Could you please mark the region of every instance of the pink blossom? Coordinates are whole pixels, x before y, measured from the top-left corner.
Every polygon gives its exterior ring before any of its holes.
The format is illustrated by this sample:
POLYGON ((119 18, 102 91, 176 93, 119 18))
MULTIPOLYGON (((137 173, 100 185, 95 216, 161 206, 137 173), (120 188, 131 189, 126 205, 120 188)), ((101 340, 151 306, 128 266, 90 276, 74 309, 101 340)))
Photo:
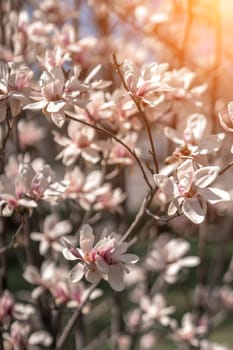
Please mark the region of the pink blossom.
POLYGON ((64 248, 63 253, 64 257, 69 260, 81 260, 71 271, 69 275, 70 281, 77 282, 81 280, 84 274, 87 280, 92 283, 96 282, 102 278, 106 280, 114 290, 119 291, 124 290, 124 282, 123 275, 126 270, 127 273, 127 264, 133 264, 138 261, 138 257, 135 255, 126 253, 128 245, 125 241, 121 243, 115 234, 102 238, 95 246, 94 243, 95 237, 94 239, 93 229, 88 225, 84 225, 80 232, 80 248, 75 248, 71 242, 67 239, 63 238, 63 242, 66 248, 64 248))
POLYGON ((168 215, 175 215, 180 209, 186 217, 194 223, 199 224, 204 221, 207 209, 206 206, 206 202, 213 204, 223 201, 229 201, 230 197, 229 193, 221 189, 210 187, 208 186, 217 178, 219 171, 219 167, 213 166, 203 167, 195 170, 194 165, 192 160, 188 159, 179 166, 177 170, 177 182, 173 177, 168 178, 166 175, 154 174, 154 181, 161 191, 165 193, 173 199, 169 205, 168 211, 168 215))

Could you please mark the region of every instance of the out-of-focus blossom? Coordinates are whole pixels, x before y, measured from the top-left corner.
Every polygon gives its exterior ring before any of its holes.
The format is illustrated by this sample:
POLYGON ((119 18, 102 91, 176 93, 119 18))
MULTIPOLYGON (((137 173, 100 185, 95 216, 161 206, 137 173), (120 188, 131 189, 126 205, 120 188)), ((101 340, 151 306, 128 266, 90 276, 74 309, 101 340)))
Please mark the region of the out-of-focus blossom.
POLYGON ((161 294, 156 294, 151 300, 149 297, 145 296, 141 299, 140 304, 142 311, 143 311, 142 318, 143 325, 146 327, 153 325, 156 321, 160 323, 164 326, 168 326, 170 323, 170 316, 173 312, 174 314, 175 308, 172 306, 168 307, 164 298, 161 294))
POLYGON ((88 225, 84 225, 80 232, 80 248, 76 248, 67 238, 62 238, 66 248, 63 251, 64 257, 69 260, 81 260, 70 272, 69 277, 72 282, 77 282, 81 280, 84 274, 86 278, 89 282, 94 283, 103 278, 103 279, 107 280, 110 285, 114 290, 119 291, 124 290, 124 277, 123 279, 124 272, 127 272, 127 266, 136 263, 139 258, 135 255, 126 253, 128 246, 127 242, 120 242, 120 239, 114 234, 112 234, 103 238, 94 245, 94 239, 93 229, 88 225))
POLYGON ((54 131, 54 138, 55 142, 62 146, 63 150, 58 154, 57 159, 62 159, 64 164, 68 166, 74 164, 75 162, 80 156, 87 161, 93 163, 97 163, 100 159, 100 153, 94 141, 95 135, 95 130, 90 127, 81 125, 77 122, 71 121, 68 126, 68 137, 63 136, 54 131))
POLYGON ((66 235, 71 231, 72 227, 71 223, 67 220, 59 221, 59 217, 55 214, 54 214, 47 216, 44 221, 43 228, 43 233, 35 232, 31 233, 31 236, 32 240, 40 242, 39 249, 41 255, 46 255, 46 254, 49 250, 50 249, 54 254, 54 251, 58 252, 62 251, 63 247, 61 243, 60 242, 60 238, 65 235, 66 235))
POLYGON ((174 215, 181 210, 186 217, 194 223, 199 224, 204 221, 207 209, 206 202, 213 204, 223 201, 229 201, 230 197, 229 193, 221 189, 210 187, 208 186, 217 178, 219 171, 219 167, 213 166, 203 167, 195 170, 192 159, 188 159, 181 164, 177 169, 177 182, 173 177, 169 177, 159 174, 154 174, 154 181, 161 191, 165 193, 172 198, 173 198, 168 209, 168 215, 174 215))
POLYGON ((143 350, 151 350, 156 348, 157 340, 156 336, 151 332, 152 333, 147 333, 143 335, 142 336, 140 340, 140 349, 143 350))
MULTIPOLYGON (((126 198, 126 194, 123 192, 121 188, 117 188, 113 189, 111 184, 110 183, 106 183, 98 189, 94 193, 96 197, 95 199, 95 203, 93 205, 93 209, 98 210, 106 210, 106 209, 114 212, 116 211, 121 212, 121 208, 119 206, 126 198)), ((83 206, 84 205, 84 201, 82 201, 83 206)))
MULTIPOLYGON (((57 305, 64 304, 69 308, 76 308, 80 306, 82 302, 86 299, 86 295, 89 293, 89 289, 85 287, 83 283, 79 282, 78 284, 70 283, 66 281, 60 281, 51 288, 51 292, 54 298, 57 305)), ((95 289, 91 295, 89 300, 93 300, 97 298, 102 295, 102 291, 98 289, 95 289)), ((85 307, 83 311, 88 311, 89 307, 85 307)))
POLYGON ((8 333, 4 333, 3 336, 5 340, 6 344, 6 349, 9 344, 11 344, 12 345, 14 350, 33 349, 34 345, 50 346, 52 342, 52 338, 49 334, 48 332, 42 330, 33 332, 31 332, 31 328, 29 324, 27 323, 23 323, 16 321, 11 325, 11 326, 9 335, 8 333))
POLYGON ((169 236, 165 235, 161 235, 154 243, 151 251, 146 259, 146 266, 149 270, 161 272, 163 275, 166 282, 171 283, 175 283, 178 277, 179 272, 185 268, 194 267, 198 265, 200 261, 199 257, 193 256, 185 256, 190 248, 190 244, 185 240, 180 238, 176 239, 169 239, 169 236))
MULTIPOLYGON (((106 155, 107 163, 110 164, 131 165, 133 164, 134 160, 132 156, 129 152, 124 146, 117 142, 113 140, 112 143, 107 144, 108 149, 106 149, 106 155)), ((137 156, 140 156, 140 149, 135 147, 137 140, 138 135, 136 132, 132 132, 130 133, 129 133, 125 136, 120 138, 131 150, 137 154, 137 156)))
POLYGON ((34 121, 27 121, 22 119, 17 123, 18 131, 19 142, 21 149, 24 149, 29 146, 34 146, 44 138, 46 133, 45 129, 36 125, 34 121))
POLYGON ((10 108, 11 116, 14 117, 18 115, 25 104, 29 102, 29 96, 31 92, 31 87, 32 83, 33 73, 28 67, 22 64, 11 62, 7 64, 0 61, 0 122, 4 121, 6 117, 8 107, 10 108))
POLYGON ((55 285, 61 280, 65 280, 65 276, 67 275, 67 270, 64 268, 59 268, 55 266, 55 262, 47 260, 45 260, 42 265, 41 267, 41 271, 38 270, 35 266, 29 265, 26 268, 24 272, 23 276, 25 280, 32 284, 38 286, 33 290, 32 295, 32 297, 36 299, 37 298, 47 289, 48 290, 52 290, 55 285))

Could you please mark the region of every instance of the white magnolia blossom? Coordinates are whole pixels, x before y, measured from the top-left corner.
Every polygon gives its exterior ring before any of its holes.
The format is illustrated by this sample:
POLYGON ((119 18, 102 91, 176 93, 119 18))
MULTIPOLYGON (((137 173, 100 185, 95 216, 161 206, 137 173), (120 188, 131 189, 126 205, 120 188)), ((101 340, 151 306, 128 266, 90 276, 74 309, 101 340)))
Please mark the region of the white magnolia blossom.
POLYGON ((70 281, 77 282, 81 280, 84 274, 89 282, 94 283, 103 278, 103 279, 107 280, 110 285, 114 290, 119 291, 124 290, 124 277, 123 279, 124 272, 127 272, 127 265, 133 264, 138 261, 138 257, 135 255, 126 253, 128 246, 127 242, 121 242, 115 234, 112 234, 103 238, 94 245, 95 236, 94 235, 93 230, 90 225, 84 224, 80 232, 80 248, 76 248, 67 238, 63 238, 62 240, 65 246, 63 253, 64 257, 69 260, 79 260, 78 264, 72 269, 69 275, 70 281))
POLYGON ((192 159, 188 159, 181 164, 177 169, 177 181, 172 177, 167 177, 166 175, 158 174, 154 174, 154 181, 161 191, 170 196, 171 200, 168 210, 168 215, 172 216, 181 211, 188 219, 197 224, 199 224, 204 221, 207 209, 206 202, 213 204, 223 201, 229 201, 230 197, 229 193, 219 188, 209 187, 210 184, 216 180, 219 172, 219 167, 215 166, 209 166, 195 169, 192 159))

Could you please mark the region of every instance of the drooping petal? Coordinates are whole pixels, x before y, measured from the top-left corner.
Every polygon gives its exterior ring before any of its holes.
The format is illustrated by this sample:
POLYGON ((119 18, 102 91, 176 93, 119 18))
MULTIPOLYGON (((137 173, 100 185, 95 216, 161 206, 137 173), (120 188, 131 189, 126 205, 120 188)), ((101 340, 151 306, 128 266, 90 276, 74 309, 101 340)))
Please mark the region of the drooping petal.
POLYGON ((186 217, 194 223, 197 224, 199 224, 203 222, 205 218, 205 211, 201 206, 199 200, 196 198, 185 198, 182 206, 183 212, 186 217))
POLYGON ((35 102, 27 105, 22 108, 24 109, 28 109, 35 110, 42 109, 49 103, 45 100, 40 100, 42 101, 35 102))
POLYGON ((108 274, 109 270, 109 266, 106 262, 101 256, 97 255, 95 260, 97 268, 102 272, 100 273, 107 274, 108 274))
POLYGON ((227 201, 231 200, 230 194, 222 189, 214 188, 208 187, 210 188, 202 188, 198 190, 198 193, 207 201, 212 204, 214 204, 223 201, 227 201))
POLYGON ((118 265, 111 265, 109 269, 108 281, 113 290, 117 291, 121 291, 124 289, 124 285, 123 272, 120 266, 118 265))
POLYGON ((207 166, 209 167, 204 167, 200 169, 199 169, 195 172, 194 181, 195 185, 201 188, 204 188, 208 186, 217 178, 219 171, 219 167, 215 166, 207 166))

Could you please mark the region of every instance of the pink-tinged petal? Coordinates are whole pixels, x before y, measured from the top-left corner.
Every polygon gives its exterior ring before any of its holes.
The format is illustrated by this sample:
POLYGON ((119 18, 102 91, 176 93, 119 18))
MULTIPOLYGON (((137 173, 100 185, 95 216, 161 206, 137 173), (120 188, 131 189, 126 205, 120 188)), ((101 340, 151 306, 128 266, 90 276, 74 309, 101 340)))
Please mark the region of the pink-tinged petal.
POLYGON ((85 274, 86 280, 90 282, 91 283, 96 283, 101 280, 102 277, 99 271, 95 268, 92 267, 94 266, 90 266, 90 269, 89 267, 85 274))
POLYGON ((11 113, 13 117, 17 116, 19 114, 21 110, 21 103, 20 101, 13 98, 10 98, 9 103, 10 101, 10 107, 11 113))
POLYGON ((233 120, 233 101, 230 101, 228 104, 227 109, 231 119, 232 122, 233 120))
POLYGON ((120 266, 118 265, 111 265, 109 268, 109 270, 108 281, 113 290, 117 291, 121 291, 124 289, 124 285, 123 272, 120 266))
POLYGON ((215 204, 222 201, 230 201, 231 199, 230 194, 222 189, 214 188, 208 187, 210 188, 202 188, 198 190, 198 193, 207 201, 212 204, 215 204))
POLYGON ((51 112, 51 119, 57 127, 61 128, 64 125, 65 121, 65 116, 63 112, 61 111, 59 112, 51 112))
POLYGON ((93 230, 91 226, 87 224, 86 224, 84 225, 83 225, 80 231, 80 247, 84 254, 86 254, 90 252, 93 246, 94 242, 94 237, 93 230))
POLYGON ((97 267, 100 272, 104 274, 108 274, 109 270, 109 266, 106 262, 101 256, 97 255, 95 261, 97 267))
POLYGON ((48 111, 46 112, 52 112, 56 113, 60 111, 65 105, 65 102, 63 100, 60 100, 56 101, 50 101, 47 106, 46 110, 48 111))
POLYGON ((0 123, 4 121, 6 117, 6 111, 7 113, 6 105, 5 101, 1 102, 0 103, 0 123))
POLYGON ((207 121, 205 116, 201 114, 195 113, 188 118, 187 123, 187 129, 193 133, 195 140, 197 140, 201 139, 204 133, 206 127, 207 121))
POLYGON ((102 182, 103 175, 101 171, 95 170, 97 171, 92 171, 91 173, 87 175, 86 180, 86 181, 83 187, 83 191, 89 191, 98 187, 101 185, 101 180, 102 182))
POLYGON ((208 167, 204 167, 200 169, 199 169, 195 172, 194 181, 195 185, 201 188, 205 188, 206 187, 210 184, 217 178, 219 171, 219 167, 215 166, 210 166, 208 167))
POLYGON ((186 217, 193 222, 193 223, 198 224, 202 223, 204 221, 206 212, 205 211, 201 206, 199 200, 196 198, 185 198, 182 206, 183 212, 186 217))
POLYGON ((42 101, 35 102, 27 105, 23 107, 23 109, 27 109, 34 110, 42 109, 49 103, 45 100, 40 100, 42 101))
POLYGON ((170 178, 167 177, 167 176, 159 174, 154 174, 153 177, 154 180, 156 185, 158 186, 161 191, 169 195, 173 195, 174 189, 174 185, 170 178))
POLYGON ((177 144, 183 144, 184 142, 183 138, 182 138, 181 134, 174 129, 169 127, 165 127, 164 129, 164 133, 166 137, 172 141, 177 144))
POLYGON ((128 253, 126 254, 124 254, 120 256, 119 260, 124 263, 127 264, 134 264, 138 262, 139 261, 139 257, 137 255, 128 253))
POLYGON ((64 251, 63 249, 63 254, 65 258, 66 258, 67 255, 67 258, 69 260, 82 259, 82 255, 80 253, 79 249, 76 248, 66 237, 63 237, 62 236, 61 241, 65 247, 64 251), (75 258, 71 258, 71 254, 73 257, 75 258), (69 252, 70 254, 67 253, 69 252))
POLYGON ((78 263, 78 264, 74 266, 72 270, 70 272, 68 277, 70 282, 75 283, 75 282, 79 282, 82 278, 84 274, 84 265, 82 263, 78 263))
POLYGON ((218 117, 219 115, 219 120, 220 124, 225 131, 229 132, 233 132, 233 128, 230 128, 226 123, 223 118, 221 114, 219 112, 218 117))
POLYGON ((177 177, 179 181, 179 182, 184 180, 190 183, 190 186, 193 181, 194 173, 193 163, 192 159, 186 159, 177 169, 177 177))

